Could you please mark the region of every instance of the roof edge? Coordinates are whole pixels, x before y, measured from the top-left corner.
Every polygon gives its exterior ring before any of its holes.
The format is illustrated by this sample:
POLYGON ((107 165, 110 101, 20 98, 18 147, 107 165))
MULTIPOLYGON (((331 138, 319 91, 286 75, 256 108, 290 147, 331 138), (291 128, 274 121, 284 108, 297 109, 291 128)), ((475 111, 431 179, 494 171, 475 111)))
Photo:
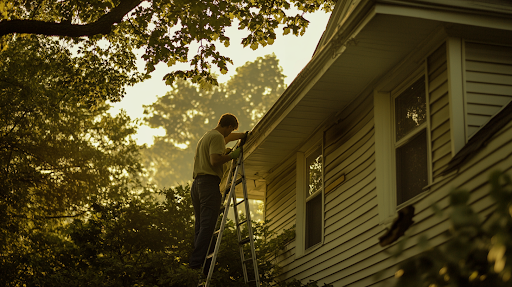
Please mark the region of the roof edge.
POLYGON ((350 42, 376 14, 374 5, 367 5, 366 9, 360 11, 360 14, 351 15, 349 26, 336 34, 322 47, 314 54, 312 58, 296 77, 290 85, 284 92, 270 109, 256 125, 251 132, 251 136, 246 144, 245 158, 249 157, 254 151, 286 116, 292 109, 307 93, 311 88, 346 49, 350 42))

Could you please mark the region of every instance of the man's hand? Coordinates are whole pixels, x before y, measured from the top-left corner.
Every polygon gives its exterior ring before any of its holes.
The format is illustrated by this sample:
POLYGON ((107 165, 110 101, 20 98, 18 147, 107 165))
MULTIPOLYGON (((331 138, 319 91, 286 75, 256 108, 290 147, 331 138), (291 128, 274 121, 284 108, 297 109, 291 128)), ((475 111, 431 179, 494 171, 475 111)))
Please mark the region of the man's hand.
POLYGON ((239 132, 233 132, 229 134, 229 135, 225 137, 225 142, 226 144, 232 141, 238 140, 243 138, 247 136, 248 134, 248 132, 241 133, 239 132))
POLYGON ((247 131, 243 134, 245 135, 241 138, 241 146, 243 146, 248 139, 249 135, 249 131, 247 131))
POLYGON ((232 159, 237 159, 240 155, 241 149, 239 146, 238 148, 231 152, 229 155, 231 158, 232 159))

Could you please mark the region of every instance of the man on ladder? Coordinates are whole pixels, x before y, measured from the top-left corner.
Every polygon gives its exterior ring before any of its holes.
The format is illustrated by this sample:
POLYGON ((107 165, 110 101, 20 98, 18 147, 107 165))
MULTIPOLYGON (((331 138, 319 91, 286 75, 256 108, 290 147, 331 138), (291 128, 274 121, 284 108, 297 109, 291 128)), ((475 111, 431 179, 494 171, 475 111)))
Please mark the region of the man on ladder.
MULTIPOLYGON (((195 222, 195 229, 194 250, 189 259, 189 266, 193 269, 200 269, 208 252, 210 241, 215 230, 220 208, 222 197, 220 191, 220 184, 223 173, 223 164, 233 159, 237 159, 240 154, 240 147, 233 151, 229 154, 225 156, 225 143, 241 139, 247 134, 243 133, 233 133, 233 131, 238 129, 238 120, 233 114, 224 114, 221 117, 216 128, 207 132, 199 141, 197 145, 194 161, 193 176, 194 180, 191 189, 191 195, 194 208, 195 222)), ((207 276, 209 267, 207 263, 202 272, 207 276)))

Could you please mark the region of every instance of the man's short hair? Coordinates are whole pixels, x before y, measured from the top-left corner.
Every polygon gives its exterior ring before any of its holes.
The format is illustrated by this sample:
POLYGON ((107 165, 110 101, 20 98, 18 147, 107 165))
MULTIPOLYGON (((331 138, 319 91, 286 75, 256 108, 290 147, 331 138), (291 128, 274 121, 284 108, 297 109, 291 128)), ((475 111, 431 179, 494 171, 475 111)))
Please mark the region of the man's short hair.
POLYGON ((224 114, 220 117, 218 124, 219 125, 222 127, 232 126, 236 128, 234 129, 238 129, 238 121, 236 117, 232 114, 228 113, 224 114))

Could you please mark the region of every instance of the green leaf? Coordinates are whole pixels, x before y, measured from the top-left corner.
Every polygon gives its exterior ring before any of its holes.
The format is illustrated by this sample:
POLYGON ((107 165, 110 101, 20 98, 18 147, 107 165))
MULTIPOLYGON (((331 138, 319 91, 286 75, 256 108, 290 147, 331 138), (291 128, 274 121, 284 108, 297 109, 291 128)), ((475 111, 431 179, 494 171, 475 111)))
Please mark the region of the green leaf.
POLYGON ((170 58, 167 62, 167 66, 170 67, 174 65, 175 65, 176 61, 176 59, 170 58))

